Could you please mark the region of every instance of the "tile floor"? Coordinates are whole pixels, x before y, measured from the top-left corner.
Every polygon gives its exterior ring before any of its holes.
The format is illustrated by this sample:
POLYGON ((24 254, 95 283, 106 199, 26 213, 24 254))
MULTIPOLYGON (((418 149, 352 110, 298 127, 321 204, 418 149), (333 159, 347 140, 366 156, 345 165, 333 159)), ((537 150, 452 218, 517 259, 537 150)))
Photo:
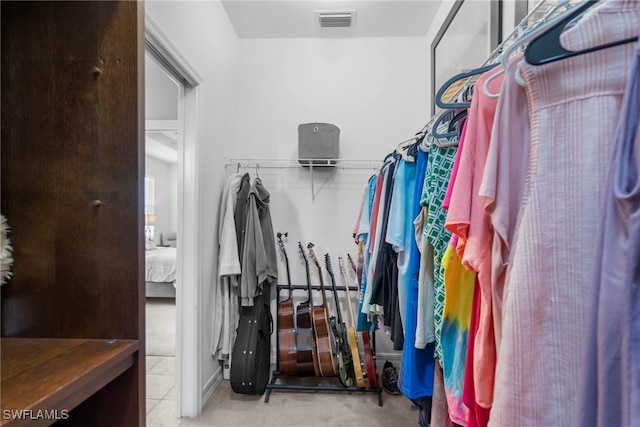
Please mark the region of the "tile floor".
POLYGON ((147 426, 165 425, 168 420, 175 421, 176 426, 179 421, 175 414, 176 409, 175 370, 175 357, 171 356, 148 356, 146 358, 147 371, 146 376, 147 381, 146 392, 146 400, 147 426))

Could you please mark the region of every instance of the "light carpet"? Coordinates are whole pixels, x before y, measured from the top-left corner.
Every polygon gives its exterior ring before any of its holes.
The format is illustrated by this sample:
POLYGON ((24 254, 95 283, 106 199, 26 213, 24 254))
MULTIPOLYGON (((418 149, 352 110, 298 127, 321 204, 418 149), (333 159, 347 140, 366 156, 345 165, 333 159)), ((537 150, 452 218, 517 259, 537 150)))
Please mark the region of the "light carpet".
POLYGON ((264 396, 254 396, 240 395, 233 392, 228 381, 223 381, 214 394, 212 399, 199 417, 175 420, 177 426, 280 427, 294 426, 299 427, 340 427, 353 426, 382 427, 417 426, 419 413, 411 409, 411 403, 406 397, 399 395, 393 396, 383 392, 383 407, 378 406, 377 395, 372 393, 346 392, 292 392, 276 390, 272 392, 269 403, 264 404, 264 396))

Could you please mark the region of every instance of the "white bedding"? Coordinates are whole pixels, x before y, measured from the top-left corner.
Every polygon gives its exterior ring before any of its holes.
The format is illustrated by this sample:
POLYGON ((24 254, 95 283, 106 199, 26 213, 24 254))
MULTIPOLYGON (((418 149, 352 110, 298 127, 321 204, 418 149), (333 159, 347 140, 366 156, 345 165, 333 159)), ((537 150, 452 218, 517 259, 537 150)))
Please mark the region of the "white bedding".
POLYGON ((157 249, 145 251, 146 259, 146 271, 145 280, 149 282, 172 282, 175 287, 176 264, 176 247, 158 247, 157 249))

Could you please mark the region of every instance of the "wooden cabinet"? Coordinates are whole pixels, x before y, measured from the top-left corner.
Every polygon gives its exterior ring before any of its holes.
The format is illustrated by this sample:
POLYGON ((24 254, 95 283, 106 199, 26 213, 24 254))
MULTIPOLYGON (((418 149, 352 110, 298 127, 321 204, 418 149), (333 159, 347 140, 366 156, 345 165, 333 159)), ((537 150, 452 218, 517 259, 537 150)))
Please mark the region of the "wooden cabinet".
POLYGON ((37 2, 1 2, 1 208, 10 225, 14 260, 12 279, 1 290, 2 420, 1 425, 24 425, 5 410, 66 410, 68 415, 61 424, 88 426, 133 426, 145 423, 144 266, 143 237, 144 115, 144 13, 141 1, 37 2))

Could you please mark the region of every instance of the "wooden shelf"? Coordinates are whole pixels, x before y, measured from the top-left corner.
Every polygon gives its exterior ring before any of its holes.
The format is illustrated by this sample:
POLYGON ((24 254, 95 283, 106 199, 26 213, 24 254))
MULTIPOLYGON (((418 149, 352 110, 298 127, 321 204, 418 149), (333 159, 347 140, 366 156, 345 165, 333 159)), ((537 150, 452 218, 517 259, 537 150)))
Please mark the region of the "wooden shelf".
MULTIPOLYGON (((1 363, 1 426, 18 426, 35 424, 36 420, 30 419, 37 416, 39 411, 46 411, 60 417, 67 411, 67 413, 134 365, 139 347, 138 340, 59 339, 9 338, 2 337, 0 351, 1 363), (17 419, 5 411, 32 411, 22 414, 28 419, 17 419)), ((47 421, 40 419, 38 425, 52 424, 56 419, 47 421)))

